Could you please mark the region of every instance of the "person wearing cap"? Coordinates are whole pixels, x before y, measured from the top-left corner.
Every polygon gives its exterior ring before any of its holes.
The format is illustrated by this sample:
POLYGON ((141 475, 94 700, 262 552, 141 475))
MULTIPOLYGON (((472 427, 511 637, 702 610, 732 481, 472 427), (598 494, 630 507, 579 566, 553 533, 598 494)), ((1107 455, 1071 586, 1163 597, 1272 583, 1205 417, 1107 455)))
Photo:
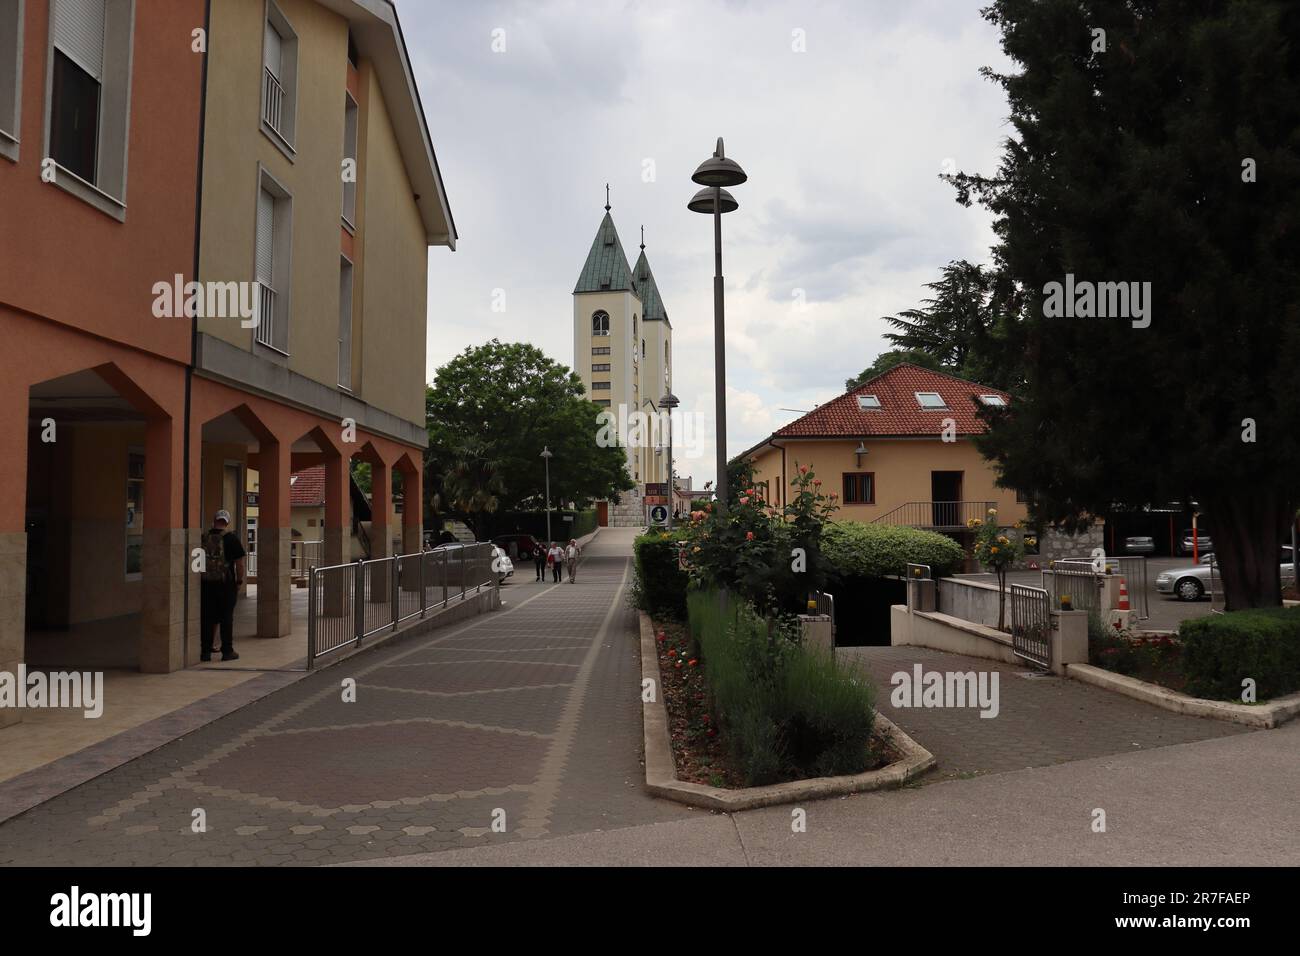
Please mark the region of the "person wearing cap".
POLYGON ((220 626, 222 662, 240 659, 233 647, 233 615, 239 589, 243 585, 245 551, 237 535, 229 531, 230 513, 220 509, 214 516, 213 527, 204 534, 202 543, 205 554, 205 562, 201 584, 201 662, 210 661, 213 653, 214 630, 220 626))

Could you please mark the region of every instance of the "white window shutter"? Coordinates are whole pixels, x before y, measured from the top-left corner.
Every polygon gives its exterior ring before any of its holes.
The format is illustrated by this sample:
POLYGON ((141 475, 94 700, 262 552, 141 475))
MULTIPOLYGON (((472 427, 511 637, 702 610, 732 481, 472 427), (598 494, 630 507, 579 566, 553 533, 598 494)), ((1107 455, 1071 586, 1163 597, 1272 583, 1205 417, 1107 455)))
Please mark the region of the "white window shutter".
POLYGON ((273 251, 274 245, 274 196, 264 188, 259 190, 256 231, 256 265, 258 281, 274 289, 273 251))
POLYGON ((265 66, 278 80, 281 76, 282 56, 282 40, 280 35, 268 19, 265 25, 265 66))
POLYGON ((55 0, 52 29, 54 45, 97 80, 102 80, 105 27, 105 0, 55 0))

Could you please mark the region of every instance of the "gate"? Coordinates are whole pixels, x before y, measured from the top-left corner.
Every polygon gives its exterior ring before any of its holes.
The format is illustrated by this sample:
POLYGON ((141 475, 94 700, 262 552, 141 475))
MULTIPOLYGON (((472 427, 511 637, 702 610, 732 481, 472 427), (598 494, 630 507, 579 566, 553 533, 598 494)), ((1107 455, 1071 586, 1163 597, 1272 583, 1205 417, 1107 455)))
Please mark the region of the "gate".
POLYGON ((1072 609, 1101 613, 1101 576, 1092 571, 1090 564, 1068 568, 1059 567, 1063 562, 1057 561, 1058 568, 1041 570, 1042 589, 1048 594, 1049 606, 1053 608, 1060 608, 1062 596, 1070 596, 1072 609))
MULTIPOLYGON (((1124 577, 1133 614, 1138 620, 1146 620, 1150 618, 1149 605, 1149 593, 1146 560, 1145 556, 1114 556, 1106 555, 1105 560, 1106 567, 1111 574, 1124 577)), ((1092 560, 1085 558, 1068 559, 1058 559, 1054 564, 1063 569, 1073 571, 1092 570, 1092 560)))
POLYGON ((1043 669, 1051 669, 1051 643, 1050 639, 1051 623, 1048 607, 1048 592, 1042 588, 1012 583, 1010 588, 1012 647, 1014 654, 1043 669))

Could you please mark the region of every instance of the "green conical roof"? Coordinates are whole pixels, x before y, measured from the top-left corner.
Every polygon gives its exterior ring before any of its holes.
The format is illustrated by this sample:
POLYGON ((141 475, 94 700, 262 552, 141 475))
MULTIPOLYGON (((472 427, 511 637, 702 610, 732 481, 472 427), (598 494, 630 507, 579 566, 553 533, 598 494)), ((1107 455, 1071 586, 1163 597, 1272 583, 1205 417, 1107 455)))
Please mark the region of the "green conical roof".
POLYGON ((574 293, 610 291, 635 291, 629 266, 611 216, 607 209, 577 282, 574 293))
POLYGON ((642 303, 643 316, 645 320, 667 321, 667 315, 654 277, 645 254, 643 245, 641 253, 633 270, 633 279, 637 294, 642 303))

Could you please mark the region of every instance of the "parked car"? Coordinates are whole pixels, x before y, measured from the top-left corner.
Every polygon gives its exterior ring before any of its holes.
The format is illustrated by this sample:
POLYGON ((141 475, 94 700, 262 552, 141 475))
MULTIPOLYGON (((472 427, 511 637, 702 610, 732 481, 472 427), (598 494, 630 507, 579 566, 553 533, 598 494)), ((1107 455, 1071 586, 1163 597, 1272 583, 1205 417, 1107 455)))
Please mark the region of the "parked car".
POLYGON ((1153 537, 1147 536, 1130 536, 1125 538, 1124 550, 1127 554, 1142 555, 1151 555, 1155 553, 1155 545, 1153 537))
MULTIPOLYGON (((1221 575, 1211 554, 1211 560, 1202 562, 1196 565, 1166 570, 1156 576, 1155 587, 1158 593, 1172 595, 1184 601, 1197 601, 1210 590, 1210 581, 1212 571, 1217 584, 1221 575)), ((1280 572, 1283 588, 1295 584, 1295 565, 1291 558, 1289 547, 1282 547, 1280 572)))
POLYGON ((526 560, 531 559, 536 551, 544 546, 531 535, 519 533, 497 536, 492 539, 493 543, 505 550, 510 557, 526 560))
MULTIPOLYGON (((1203 530, 1198 529, 1195 536, 1196 550, 1201 553, 1214 550, 1210 535, 1203 530)), ((1191 529, 1184 529, 1179 546, 1179 553, 1183 555, 1191 555, 1193 551, 1193 533, 1191 529)))

